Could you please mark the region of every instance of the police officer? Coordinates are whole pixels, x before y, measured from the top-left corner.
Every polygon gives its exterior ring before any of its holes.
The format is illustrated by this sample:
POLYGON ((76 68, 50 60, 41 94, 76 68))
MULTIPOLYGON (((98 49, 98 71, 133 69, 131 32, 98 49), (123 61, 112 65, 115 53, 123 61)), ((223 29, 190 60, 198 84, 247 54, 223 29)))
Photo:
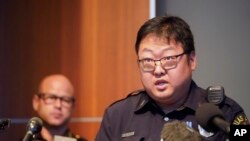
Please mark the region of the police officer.
MULTIPOLYGON (((189 26, 184 20, 178 17, 170 16, 163 16, 159 17, 156 17, 145 22, 138 31, 135 46, 136 53, 138 57, 138 63, 141 79, 144 89, 130 94, 127 98, 118 101, 109 106, 105 111, 101 125, 96 137, 96 141, 159 141, 162 128, 165 123, 175 120, 179 120, 186 123, 189 127, 198 131, 205 140, 217 140, 221 141, 226 140, 227 136, 222 131, 208 132, 198 125, 195 116, 196 109, 203 103, 207 103, 207 92, 196 84, 192 78, 192 72, 195 70, 197 61, 194 44, 193 36, 189 26)), ((233 124, 248 124, 247 118, 239 104, 226 96, 221 104, 220 102, 219 108, 224 112, 226 120, 233 124)))
POLYGON ((78 141, 86 141, 86 140, 78 135, 72 133, 69 128, 68 125, 69 122, 71 117, 75 102, 74 94, 74 90, 73 86, 68 78, 61 74, 54 74, 52 75, 47 76, 40 82, 38 93, 36 93, 33 97, 33 108, 37 114, 43 121, 43 127, 41 133, 33 136, 34 140, 37 141, 53 141, 55 136, 66 137, 74 138, 78 141))

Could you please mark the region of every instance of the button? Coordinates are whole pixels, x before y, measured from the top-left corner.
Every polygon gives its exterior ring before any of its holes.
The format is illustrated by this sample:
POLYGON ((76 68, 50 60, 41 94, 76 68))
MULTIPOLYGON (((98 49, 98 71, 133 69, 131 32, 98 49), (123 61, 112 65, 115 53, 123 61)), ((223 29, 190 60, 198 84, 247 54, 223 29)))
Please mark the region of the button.
POLYGON ((164 117, 164 121, 169 121, 169 118, 168 117, 164 117))

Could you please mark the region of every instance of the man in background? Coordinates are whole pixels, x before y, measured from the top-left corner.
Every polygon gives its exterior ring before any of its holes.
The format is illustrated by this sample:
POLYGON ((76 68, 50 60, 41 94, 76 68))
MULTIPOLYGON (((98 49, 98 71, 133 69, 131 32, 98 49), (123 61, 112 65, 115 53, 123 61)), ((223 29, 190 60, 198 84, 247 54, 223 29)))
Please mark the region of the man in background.
POLYGON ((36 93, 33 97, 33 108, 38 115, 43 121, 43 127, 40 134, 34 136, 34 140, 40 140, 53 141, 55 138, 55 136, 62 136, 66 138, 66 137, 73 138, 77 141, 85 141, 87 140, 83 138, 78 135, 73 134, 70 130, 68 126, 71 117, 75 102, 74 91, 74 89, 72 84, 68 78, 63 75, 59 74, 53 74, 55 75, 50 75, 45 77, 40 83, 38 93, 36 93))

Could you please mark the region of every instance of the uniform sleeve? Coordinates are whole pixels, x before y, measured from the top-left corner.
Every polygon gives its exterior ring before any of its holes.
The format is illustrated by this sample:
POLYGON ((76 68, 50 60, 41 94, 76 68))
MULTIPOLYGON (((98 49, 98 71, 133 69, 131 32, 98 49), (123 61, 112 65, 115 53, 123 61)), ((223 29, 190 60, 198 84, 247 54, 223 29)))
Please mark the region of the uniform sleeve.
POLYGON ((111 125, 110 120, 110 115, 108 114, 108 110, 105 110, 105 112, 102 120, 101 125, 95 139, 95 141, 112 141, 111 128, 110 123, 111 125))
POLYGON ((237 114, 236 115, 233 120, 232 124, 235 125, 249 125, 249 121, 245 113, 243 112, 237 114))
POLYGON ((225 115, 226 117, 224 118, 228 119, 229 122, 234 125, 249 125, 249 121, 245 113, 243 108, 235 101, 232 99, 227 97, 225 101, 224 111, 223 109, 224 113, 225 111, 225 115))

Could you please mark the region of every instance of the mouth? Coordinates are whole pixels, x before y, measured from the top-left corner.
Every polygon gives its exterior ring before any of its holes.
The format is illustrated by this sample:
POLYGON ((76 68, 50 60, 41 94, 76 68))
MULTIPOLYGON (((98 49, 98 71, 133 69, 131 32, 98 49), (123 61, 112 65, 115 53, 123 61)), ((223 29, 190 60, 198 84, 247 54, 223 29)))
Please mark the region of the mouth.
POLYGON ((165 80, 157 80, 155 83, 156 88, 161 91, 165 90, 167 87, 168 82, 165 80))
POLYGON ((58 119, 59 119, 63 116, 62 115, 61 113, 53 113, 51 114, 53 118, 58 119))

